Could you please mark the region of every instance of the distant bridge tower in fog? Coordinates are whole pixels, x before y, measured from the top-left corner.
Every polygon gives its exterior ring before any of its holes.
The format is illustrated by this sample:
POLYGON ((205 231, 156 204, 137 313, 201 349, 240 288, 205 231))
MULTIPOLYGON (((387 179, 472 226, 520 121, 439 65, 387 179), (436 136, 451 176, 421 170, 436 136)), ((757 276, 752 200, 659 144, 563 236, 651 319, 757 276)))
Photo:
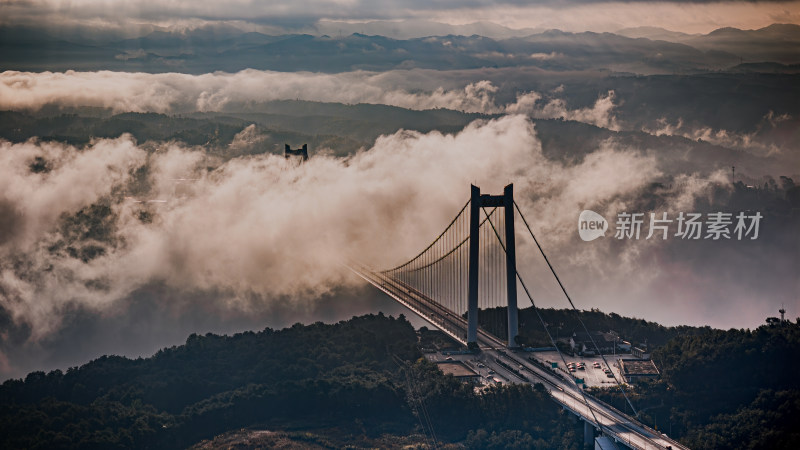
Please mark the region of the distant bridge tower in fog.
POLYGON ((293 156, 302 156, 302 161, 308 161, 308 153, 307 144, 303 144, 302 148, 292 150, 289 144, 285 144, 285 148, 284 155, 286 159, 288 159, 293 156))

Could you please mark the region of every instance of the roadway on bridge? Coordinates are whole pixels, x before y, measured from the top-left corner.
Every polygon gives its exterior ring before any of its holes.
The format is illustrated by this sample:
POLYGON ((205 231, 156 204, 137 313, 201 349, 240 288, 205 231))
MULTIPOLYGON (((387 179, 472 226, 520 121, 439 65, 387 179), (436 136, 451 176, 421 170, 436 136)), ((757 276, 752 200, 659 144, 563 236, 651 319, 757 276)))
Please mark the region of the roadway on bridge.
MULTIPOLYGON (((505 378, 515 383, 542 383, 556 402, 595 426, 599 420, 605 434, 629 447, 637 449, 688 449, 685 446, 646 426, 598 399, 586 394, 586 402, 579 388, 572 379, 564 378, 538 366, 519 354, 505 349, 505 343, 479 328, 478 337, 478 344, 482 351, 477 354, 459 358, 468 361, 475 358, 505 378), (521 378, 509 368, 521 374, 521 378)), ((433 301, 411 287, 360 264, 351 263, 347 266, 354 272, 462 344, 466 346, 467 321, 433 301)))
POLYGON ((607 404, 587 394, 586 401, 572 379, 560 377, 532 363, 518 353, 488 348, 481 352, 484 362, 487 366, 493 361, 495 370, 500 372, 505 377, 515 382, 542 383, 557 402, 574 413, 594 424, 598 421, 603 425, 603 431, 608 435, 632 448, 651 449, 672 447, 674 449, 686 448, 681 444, 642 424, 607 404), (500 364, 496 362, 495 357, 513 368, 524 367, 524 370, 518 370, 527 380, 521 380, 500 364), (590 412, 587 401, 592 408, 590 412))

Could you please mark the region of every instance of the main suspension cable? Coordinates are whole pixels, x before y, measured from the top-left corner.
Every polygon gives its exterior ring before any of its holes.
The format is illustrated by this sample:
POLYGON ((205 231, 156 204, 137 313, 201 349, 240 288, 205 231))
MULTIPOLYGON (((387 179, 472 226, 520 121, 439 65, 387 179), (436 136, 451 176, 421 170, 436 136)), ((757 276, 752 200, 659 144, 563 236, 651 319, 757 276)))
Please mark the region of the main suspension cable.
POLYGON ((381 271, 381 273, 385 273, 394 271, 403 268, 417 260, 419 258, 435 245, 451 228, 454 224, 459 218, 465 210, 469 204, 471 200, 468 200, 466 204, 462 208, 452 221, 449 224, 445 229, 434 241, 418 254, 416 256, 405 263, 393 268, 381 271))
MULTIPOLYGON (((576 313, 579 322, 607 367, 610 367, 605 357, 600 350, 594 339, 581 318, 579 312, 553 267, 543 250, 521 210, 515 200, 514 205, 545 261, 565 296, 569 302, 572 308, 576 313)), ((612 370, 612 376, 619 387, 625 399, 637 418, 639 414, 631 402, 622 384, 612 370)))
MULTIPOLYGON (((520 282, 525 292, 546 332, 551 343, 556 350, 565 367, 567 367, 567 363, 563 354, 558 347, 547 328, 543 319, 535 305, 534 301, 527 287, 518 270, 515 273, 516 277, 520 282)), ((585 405, 590 412, 595 422, 601 430, 605 427, 604 426, 597 417, 593 408, 589 403, 584 390, 583 389, 579 389, 585 405)), ((489 222, 499 241, 500 239, 498 232, 489 218, 489 222)), ((506 248, 502 241, 500 243, 504 251, 507 252, 506 248)))

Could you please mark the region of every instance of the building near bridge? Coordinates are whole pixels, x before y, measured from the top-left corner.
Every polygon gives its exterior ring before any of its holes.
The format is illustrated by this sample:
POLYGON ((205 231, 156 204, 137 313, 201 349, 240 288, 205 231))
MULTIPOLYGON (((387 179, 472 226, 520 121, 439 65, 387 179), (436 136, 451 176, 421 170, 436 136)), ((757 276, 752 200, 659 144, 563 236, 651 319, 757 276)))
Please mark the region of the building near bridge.
POLYGON ((459 361, 441 361, 436 363, 439 369, 446 375, 452 375, 457 379, 463 382, 478 384, 481 382, 481 376, 463 363, 459 361))
POLYGON ((651 359, 619 359, 621 376, 629 383, 648 379, 655 379, 661 374, 651 359))
POLYGON ((642 359, 649 359, 650 355, 648 351, 644 349, 638 347, 634 347, 631 349, 631 353, 635 358, 642 359))
POLYGON ((610 334, 597 331, 588 333, 584 332, 573 332, 569 342, 573 352, 583 355, 593 355, 597 354, 597 348, 603 354, 608 354, 615 353, 615 338, 610 334))

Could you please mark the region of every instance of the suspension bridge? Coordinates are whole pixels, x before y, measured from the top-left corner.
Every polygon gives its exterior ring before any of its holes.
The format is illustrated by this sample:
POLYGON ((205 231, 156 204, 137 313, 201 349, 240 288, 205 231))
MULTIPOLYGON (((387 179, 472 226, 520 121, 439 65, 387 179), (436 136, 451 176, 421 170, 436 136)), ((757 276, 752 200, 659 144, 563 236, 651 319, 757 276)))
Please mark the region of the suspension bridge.
MULTIPOLYGON (((577 311, 565 288, 538 242, 528 222, 513 198, 513 185, 507 185, 501 195, 483 194, 478 187, 472 185, 470 198, 440 235, 411 260, 390 269, 377 270, 355 262, 347 264, 351 270, 401 304, 473 352, 480 361, 513 382, 543 385, 554 401, 584 421, 584 445, 593 445, 596 432, 616 442, 617 447, 636 449, 687 449, 683 445, 587 393, 572 379, 546 368, 520 355, 518 337, 518 287, 523 291, 538 315, 533 297, 516 266, 516 242, 515 218, 519 216, 573 309, 577 311), (505 309, 505 315, 496 314, 505 309)), ((539 316, 553 346, 558 347, 539 316)), ((625 394, 624 387, 614 374, 615 381, 625 394)), ((625 395, 631 410, 636 414, 636 410, 625 395)))

